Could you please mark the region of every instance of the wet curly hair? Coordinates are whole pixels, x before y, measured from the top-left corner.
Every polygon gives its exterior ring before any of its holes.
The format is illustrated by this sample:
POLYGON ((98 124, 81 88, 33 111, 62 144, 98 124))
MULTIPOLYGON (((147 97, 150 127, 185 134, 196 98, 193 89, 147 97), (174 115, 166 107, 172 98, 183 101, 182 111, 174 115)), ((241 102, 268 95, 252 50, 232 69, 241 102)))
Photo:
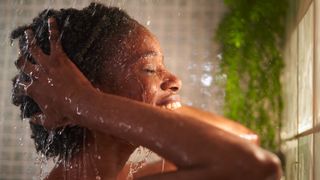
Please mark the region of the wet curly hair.
MULTIPOLYGON (((99 78, 102 72, 103 63, 115 53, 114 49, 117 43, 113 42, 108 42, 108 39, 112 40, 113 37, 122 37, 131 31, 138 23, 125 12, 115 7, 108 7, 98 3, 91 3, 89 6, 81 10, 71 8, 58 10, 50 9, 43 10, 38 16, 34 18, 31 24, 19 27, 12 31, 10 36, 11 40, 18 39, 20 51, 22 56, 34 63, 35 62, 25 48, 27 43, 24 31, 28 29, 33 30, 38 46, 42 49, 44 53, 49 54, 50 50, 48 27, 47 21, 49 17, 55 17, 58 27, 58 29, 61 33, 61 40, 62 46, 66 54, 90 81, 94 84, 99 84, 99 78), (107 56, 100 56, 103 54, 107 54, 107 56)), ((31 136, 34 140, 37 152, 44 154, 47 158, 58 157, 59 159, 66 158, 78 151, 82 146, 85 134, 87 129, 77 126, 71 126, 63 127, 50 131, 40 125, 30 122, 31 132, 31 136)), ((30 78, 25 74, 21 72, 13 78, 12 101, 13 104, 20 107, 21 113, 21 118, 29 118, 38 113, 42 113, 40 109, 33 99, 24 95, 17 85, 20 81, 30 81, 30 78)))

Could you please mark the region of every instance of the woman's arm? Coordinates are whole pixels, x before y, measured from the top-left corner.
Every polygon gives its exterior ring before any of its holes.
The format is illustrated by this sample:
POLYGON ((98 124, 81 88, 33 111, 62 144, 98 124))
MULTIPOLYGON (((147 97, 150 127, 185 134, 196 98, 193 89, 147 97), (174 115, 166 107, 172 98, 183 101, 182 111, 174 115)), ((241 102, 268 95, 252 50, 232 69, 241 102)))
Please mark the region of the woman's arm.
POLYGON ((224 117, 208 112, 203 111, 189 106, 182 106, 182 107, 175 110, 175 112, 196 118, 200 121, 202 121, 218 128, 227 132, 235 135, 239 137, 257 145, 259 145, 259 136, 255 133, 242 125, 234 121, 228 119, 224 117))
POLYGON ((23 68, 18 65, 23 71, 33 78, 33 82, 29 84, 24 84, 27 94, 33 98, 46 116, 53 116, 64 121, 54 122, 43 122, 48 127, 54 127, 60 124, 73 123, 94 130, 111 134, 133 143, 147 147, 172 162, 178 167, 178 171, 154 176, 149 178, 156 179, 240 179, 274 179, 279 179, 281 174, 279 161, 275 156, 252 144, 220 129, 209 125, 197 118, 177 113, 125 98, 103 93, 95 89, 64 53, 58 39, 59 35, 54 20, 50 19, 49 23, 51 48, 51 55, 45 55, 35 44, 30 31, 28 32, 29 50, 39 64, 35 65, 27 61, 23 63, 23 68), (49 104, 52 108, 46 108, 49 104))
POLYGON ((116 96, 106 94, 94 91, 78 97, 78 102, 72 106, 76 107, 68 113, 73 122, 82 126, 99 131, 111 133, 113 135, 127 140, 133 143, 147 147, 167 159, 171 161, 180 168, 198 167, 212 165, 211 173, 223 176, 233 176, 238 173, 243 173, 248 177, 256 177, 252 179, 264 179, 267 175, 267 170, 270 173, 276 172, 276 161, 275 157, 254 145, 250 144, 236 136, 202 122, 195 118, 152 106, 147 104, 116 96))

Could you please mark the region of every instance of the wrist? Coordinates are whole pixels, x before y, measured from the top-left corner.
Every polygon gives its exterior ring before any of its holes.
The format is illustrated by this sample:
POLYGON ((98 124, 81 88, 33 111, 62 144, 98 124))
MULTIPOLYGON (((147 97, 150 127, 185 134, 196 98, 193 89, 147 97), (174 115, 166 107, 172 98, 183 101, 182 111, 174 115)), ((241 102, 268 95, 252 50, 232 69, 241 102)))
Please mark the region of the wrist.
POLYGON ((92 87, 88 88, 83 88, 80 90, 74 93, 70 99, 66 99, 67 103, 69 103, 68 113, 67 113, 73 124, 81 124, 81 120, 89 113, 91 107, 93 107, 96 100, 101 92, 98 90, 92 87))

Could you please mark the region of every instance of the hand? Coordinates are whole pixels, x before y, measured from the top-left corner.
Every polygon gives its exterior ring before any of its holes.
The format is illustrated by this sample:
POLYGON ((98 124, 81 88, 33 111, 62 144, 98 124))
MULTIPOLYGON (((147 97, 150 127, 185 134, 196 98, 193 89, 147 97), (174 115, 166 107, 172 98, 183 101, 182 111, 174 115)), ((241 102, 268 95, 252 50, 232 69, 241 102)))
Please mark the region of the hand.
POLYGON ((27 39, 28 51, 35 60, 37 64, 33 64, 22 56, 18 59, 17 66, 19 69, 30 77, 31 82, 18 82, 23 88, 26 94, 35 100, 43 113, 34 117, 33 120, 49 129, 68 124, 70 124, 73 117, 76 112, 77 104, 82 97, 95 91, 96 91, 88 80, 72 62, 63 51, 60 41, 60 34, 57 28, 57 24, 54 18, 49 18, 48 21, 49 29, 50 51, 50 55, 46 55, 36 44, 36 40, 31 29, 25 32, 27 39))

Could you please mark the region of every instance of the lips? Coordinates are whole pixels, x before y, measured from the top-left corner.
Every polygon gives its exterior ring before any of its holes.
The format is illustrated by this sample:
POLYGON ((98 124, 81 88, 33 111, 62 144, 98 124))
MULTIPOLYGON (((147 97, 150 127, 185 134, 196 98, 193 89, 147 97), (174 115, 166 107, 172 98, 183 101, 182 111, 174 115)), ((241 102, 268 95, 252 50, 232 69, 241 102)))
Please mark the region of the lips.
POLYGON ((160 100, 157 104, 157 106, 160 106, 162 108, 172 110, 176 109, 181 107, 180 98, 180 96, 178 95, 170 95, 160 100))

